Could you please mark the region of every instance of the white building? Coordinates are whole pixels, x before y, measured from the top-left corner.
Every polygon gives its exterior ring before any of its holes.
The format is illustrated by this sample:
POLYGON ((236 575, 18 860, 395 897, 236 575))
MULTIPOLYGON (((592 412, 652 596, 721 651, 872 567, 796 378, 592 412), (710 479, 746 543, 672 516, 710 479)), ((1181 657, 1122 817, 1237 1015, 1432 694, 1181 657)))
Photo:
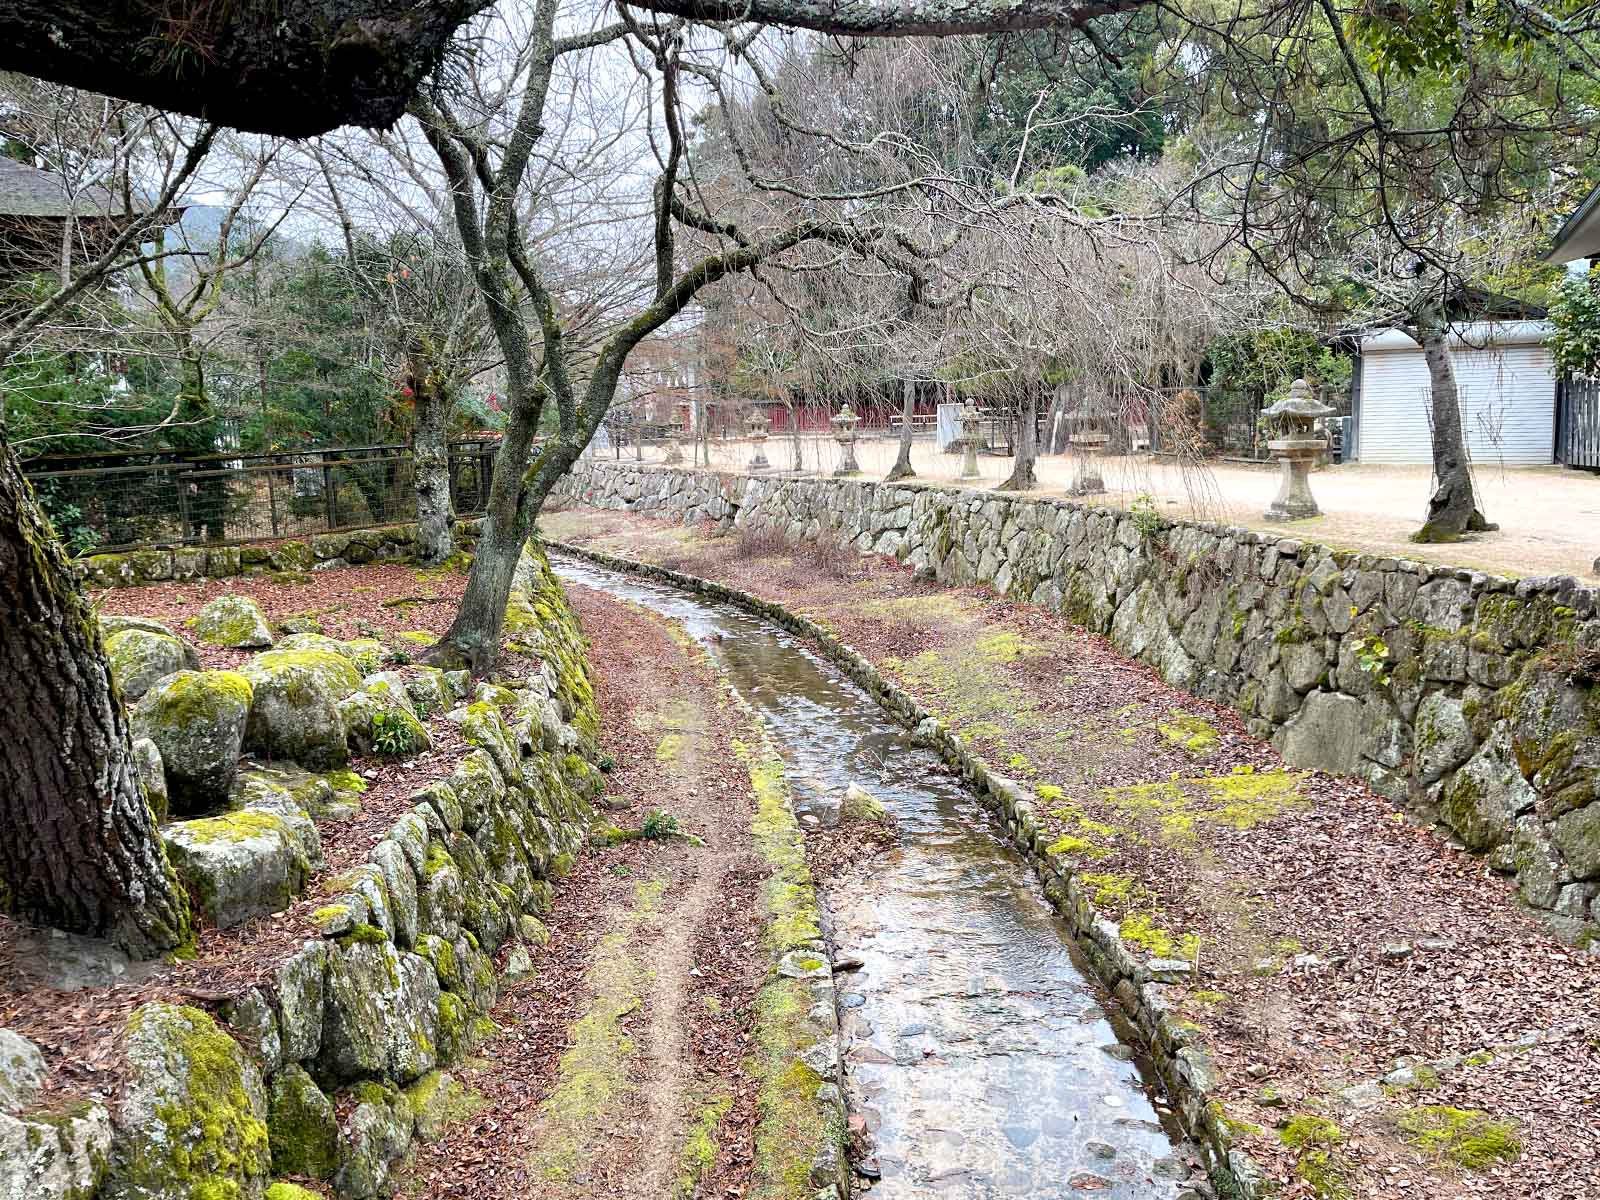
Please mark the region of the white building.
MULTIPOLYGON (((1556 462, 1557 378, 1545 340, 1551 329, 1545 321, 1509 320, 1466 323, 1451 332, 1450 349, 1459 391, 1464 432, 1470 457, 1478 465, 1528 466, 1556 462)), ((1431 464, 1431 386, 1422 348, 1405 333, 1392 329, 1362 337, 1352 396, 1357 461, 1378 464, 1431 464)))

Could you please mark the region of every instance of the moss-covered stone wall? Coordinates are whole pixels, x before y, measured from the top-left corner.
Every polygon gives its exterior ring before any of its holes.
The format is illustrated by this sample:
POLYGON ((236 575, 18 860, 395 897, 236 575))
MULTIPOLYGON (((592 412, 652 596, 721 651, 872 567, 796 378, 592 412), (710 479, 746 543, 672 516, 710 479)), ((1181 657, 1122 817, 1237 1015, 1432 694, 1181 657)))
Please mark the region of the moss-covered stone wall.
MULTIPOLYGON (((321 534, 305 539, 227 546, 159 548, 88 555, 73 561, 73 569, 84 583, 95 588, 137 586, 158 582, 259 574, 300 573, 366 563, 407 561, 417 557, 417 526, 413 523, 367 529, 321 534)), ((478 520, 458 521, 454 538, 458 550, 469 551, 477 536, 478 520)))
POLYGON ((587 504, 842 542, 863 553, 890 555, 951 585, 977 584, 1065 615, 1158 669, 1166 681, 1237 709, 1295 765, 1357 776, 1422 820, 1434 821, 1517 882, 1519 896, 1575 944, 1593 942, 1600 919, 1600 731, 1600 599, 1570 577, 1513 579, 1346 550, 1216 524, 1178 522, 1057 499, 874 481, 770 478, 589 462, 564 483, 560 495, 587 504))
MULTIPOLYGON (((447 777, 420 790, 359 865, 321 880, 312 922, 321 936, 308 938, 255 985, 208 1011, 153 1002, 136 1009, 128 1025, 126 1083, 115 1102, 93 1103, 67 1121, 6 1102, 0 1113, 0 1195, 79 1200, 274 1200, 300 1195, 288 1176, 357 1200, 389 1194, 413 1141, 433 1137, 467 1101, 448 1068, 494 1029, 488 1017, 497 995, 494 955, 508 940, 540 941, 556 877, 583 841, 600 791, 594 695, 581 629, 541 549, 531 545, 519 566, 513 603, 533 614, 516 635, 542 658, 543 668, 515 687, 479 688, 481 698, 450 713, 470 747, 447 777)), ((329 779, 282 765, 251 779, 250 805, 309 825, 307 804, 326 803, 329 779)), ((335 780, 355 789, 360 781, 346 770, 335 780)))

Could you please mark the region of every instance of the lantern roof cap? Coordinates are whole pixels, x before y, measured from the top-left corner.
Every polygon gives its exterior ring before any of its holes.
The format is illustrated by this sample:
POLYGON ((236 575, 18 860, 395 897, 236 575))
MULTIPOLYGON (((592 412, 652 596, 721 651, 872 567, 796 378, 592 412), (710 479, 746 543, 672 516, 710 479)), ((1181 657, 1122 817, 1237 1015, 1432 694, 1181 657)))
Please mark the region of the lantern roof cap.
POLYGON ((1303 377, 1294 381, 1288 394, 1265 410, 1264 415, 1271 417, 1291 416, 1313 419, 1334 414, 1336 410, 1316 399, 1308 382, 1303 377))

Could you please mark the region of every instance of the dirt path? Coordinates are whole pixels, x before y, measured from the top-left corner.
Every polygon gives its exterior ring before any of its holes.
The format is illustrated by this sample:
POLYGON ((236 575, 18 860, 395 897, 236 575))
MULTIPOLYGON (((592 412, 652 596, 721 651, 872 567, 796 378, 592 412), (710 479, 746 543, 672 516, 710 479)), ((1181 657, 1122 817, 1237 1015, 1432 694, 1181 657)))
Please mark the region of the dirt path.
POLYGON ((417 1194, 443 1197, 655 1200, 706 1193, 701 1177, 734 1178, 750 1158, 735 1099, 753 1090, 739 1068, 762 965, 750 954, 748 968, 728 961, 719 948, 755 944, 761 917, 755 905, 728 905, 762 875, 751 841, 752 800, 747 769, 732 750, 739 722, 726 705, 717 675, 676 627, 653 615, 581 589, 570 590, 593 648, 604 749, 618 764, 608 778, 606 816, 621 831, 609 845, 591 847, 557 888, 546 944, 533 950, 534 978, 507 989, 493 1016, 501 1028, 457 1074, 477 1099, 478 1111, 420 1154, 413 1182, 417 1194), (686 837, 644 838, 638 832, 671 819, 686 837))

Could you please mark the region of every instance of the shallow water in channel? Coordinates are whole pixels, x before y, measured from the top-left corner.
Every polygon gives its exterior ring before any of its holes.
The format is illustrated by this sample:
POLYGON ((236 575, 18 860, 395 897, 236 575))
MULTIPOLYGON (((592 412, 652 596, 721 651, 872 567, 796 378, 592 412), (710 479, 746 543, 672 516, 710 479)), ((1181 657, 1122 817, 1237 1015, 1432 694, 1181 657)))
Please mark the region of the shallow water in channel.
POLYGON ((1186 1172, 1131 1059, 1104 1014, 1097 990, 1075 958, 1067 930, 1050 907, 1026 861, 997 836, 997 826, 972 795, 865 693, 800 641, 766 620, 692 594, 570 559, 557 562, 562 580, 641 605, 674 620, 705 645, 727 680, 763 718, 784 761, 800 814, 825 812, 855 782, 884 802, 899 822, 900 847, 873 860, 871 872, 826 894, 838 954, 861 958, 862 970, 838 974, 851 1110, 866 1119, 879 1175, 867 1194, 883 1200, 1025 1197, 1177 1198, 1187 1194, 1186 1172))

